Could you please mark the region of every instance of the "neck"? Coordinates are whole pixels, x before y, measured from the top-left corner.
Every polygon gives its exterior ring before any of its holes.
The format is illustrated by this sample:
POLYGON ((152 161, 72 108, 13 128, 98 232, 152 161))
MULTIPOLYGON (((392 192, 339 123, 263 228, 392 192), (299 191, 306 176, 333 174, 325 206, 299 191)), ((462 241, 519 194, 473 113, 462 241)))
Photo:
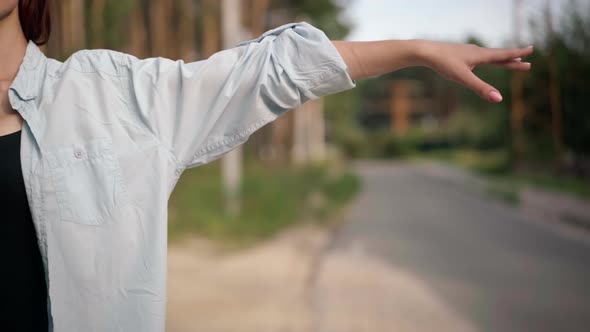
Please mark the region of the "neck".
POLYGON ((12 13, 0 20, 0 65, 0 82, 2 85, 9 84, 13 81, 19 69, 25 54, 26 48, 28 43, 22 31, 18 15, 18 9, 15 8, 12 13))

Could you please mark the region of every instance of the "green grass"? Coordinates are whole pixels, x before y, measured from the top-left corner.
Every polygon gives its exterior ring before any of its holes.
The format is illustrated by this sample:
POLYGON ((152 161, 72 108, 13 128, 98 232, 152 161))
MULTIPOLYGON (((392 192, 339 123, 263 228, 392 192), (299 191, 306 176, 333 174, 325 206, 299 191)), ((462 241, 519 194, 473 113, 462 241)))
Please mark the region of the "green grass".
POLYGON ((558 192, 570 194, 583 199, 590 199, 590 184, 586 181, 571 177, 545 174, 523 173, 511 173, 502 175, 492 176, 492 179, 507 182, 517 187, 527 186, 558 192))
POLYGON ((507 151, 501 150, 480 151, 471 149, 447 149, 449 150, 434 151, 426 153, 419 153, 414 155, 409 159, 422 160, 437 160, 446 162, 475 172, 486 174, 505 174, 510 171, 510 157, 507 151))
POLYGON ((547 173, 515 172, 511 170, 511 164, 508 152, 500 150, 490 151, 484 151, 459 149, 417 155, 412 158, 418 160, 433 159, 449 163, 477 173, 486 177, 490 184, 487 190, 489 194, 511 203, 518 203, 519 199, 519 191, 526 186, 574 195, 583 199, 590 199, 590 183, 586 180, 564 175, 547 173))
POLYGON ((248 243, 268 237, 297 222, 304 221, 322 222, 328 219, 332 213, 351 199, 359 189, 360 184, 357 176, 341 171, 336 171, 328 166, 319 166, 299 168, 287 167, 274 167, 257 164, 247 164, 244 171, 242 189, 242 214, 238 217, 230 217, 225 213, 219 163, 215 163, 185 171, 178 183, 169 201, 169 234, 172 241, 187 235, 196 233, 220 241, 236 243, 248 243))
POLYGON ((485 189, 487 195, 500 200, 511 205, 518 205, 520 202, 520 187, 510 182, 502 181, 489 181, 485 189))

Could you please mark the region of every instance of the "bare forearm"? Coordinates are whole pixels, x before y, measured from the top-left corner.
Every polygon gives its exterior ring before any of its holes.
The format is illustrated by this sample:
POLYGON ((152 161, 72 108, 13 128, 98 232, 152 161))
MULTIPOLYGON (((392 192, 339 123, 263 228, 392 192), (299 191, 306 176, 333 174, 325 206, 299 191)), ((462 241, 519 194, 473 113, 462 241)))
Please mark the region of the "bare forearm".
POLYGON ((424 49, 426 41, 422 40, 388 40, 384 41, 357 42, 341 41, 332 41, 340 53, 347 65, 349 73, 352 79, 361 79, 381 75, 407 67, 414 66, 424 65, 424 49))
POLYGON ((522 61, 522 57, 529 56, 533 51, 532 46, 525 48, 503 49, 484 48, 474 45, 449 43, 421 40, 391 40, 387 41, 363 42, 332 41, 340 53, 348 68, 349 73, 352 79, 360 79, 379 75, 395 71, 408 66, 425 66, 434 70, 446 78, 457 82, 471 89, 483 98, 492 102, 502 102, 502 96, 498 90, 480 79, 472 72, 475 67, 481 65, 493 65, 513 70, 526 71, 530 70, 532 64, 522 61))

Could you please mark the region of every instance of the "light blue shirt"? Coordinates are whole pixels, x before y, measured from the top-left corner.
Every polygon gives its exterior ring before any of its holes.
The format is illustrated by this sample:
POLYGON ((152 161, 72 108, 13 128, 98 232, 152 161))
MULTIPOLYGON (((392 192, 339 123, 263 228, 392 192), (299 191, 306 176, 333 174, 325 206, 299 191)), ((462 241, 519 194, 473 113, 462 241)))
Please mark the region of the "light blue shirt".
POLYGON ((41 250, 49 292, 50 331, 63 332, 121 331, 138 332, 161 332, 165 329, 167 254, 167 205, 170 194, 183 171, 209 162, 245 142, 251 134, 283 113, 308 100, 350 89, 355 86, 338 51, 323 32, 306 23, 292 23, 269 31, 258 38, 214 55, 207 60, 189 63, 161 58, 138 59, 134 56, 109 50, 85 50, 77 52, 63 63, 46 57, 33 42, 29 42, 19 71, 9 90, 9 99, 12 106, 24 119, 21 137, 21 161, 27 195, 41 250))

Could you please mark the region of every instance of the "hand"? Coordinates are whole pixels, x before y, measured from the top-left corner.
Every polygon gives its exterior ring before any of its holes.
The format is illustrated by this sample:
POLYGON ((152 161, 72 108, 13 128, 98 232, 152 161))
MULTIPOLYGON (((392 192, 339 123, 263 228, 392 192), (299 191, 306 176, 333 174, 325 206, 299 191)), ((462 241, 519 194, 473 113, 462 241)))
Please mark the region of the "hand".
POLYGON ((497 48, 486 48, 468 44, 458 44, 438 42, 427 42, 424 46, 422 52, 423 65, 427 66, 436 71, 444 77, 457 82, 472 90, 483 98, 491 102, 497 103, 502 101, 502 96, 497 89, 482 80, 473 73, 474 68, 481 65, 493 65, 519 71, 527 71, 531 69, 531 64, 528 62, 523 62, 522 58, 532 54, 533 50, 532 46, 524 48, 505 49, 497 48))

